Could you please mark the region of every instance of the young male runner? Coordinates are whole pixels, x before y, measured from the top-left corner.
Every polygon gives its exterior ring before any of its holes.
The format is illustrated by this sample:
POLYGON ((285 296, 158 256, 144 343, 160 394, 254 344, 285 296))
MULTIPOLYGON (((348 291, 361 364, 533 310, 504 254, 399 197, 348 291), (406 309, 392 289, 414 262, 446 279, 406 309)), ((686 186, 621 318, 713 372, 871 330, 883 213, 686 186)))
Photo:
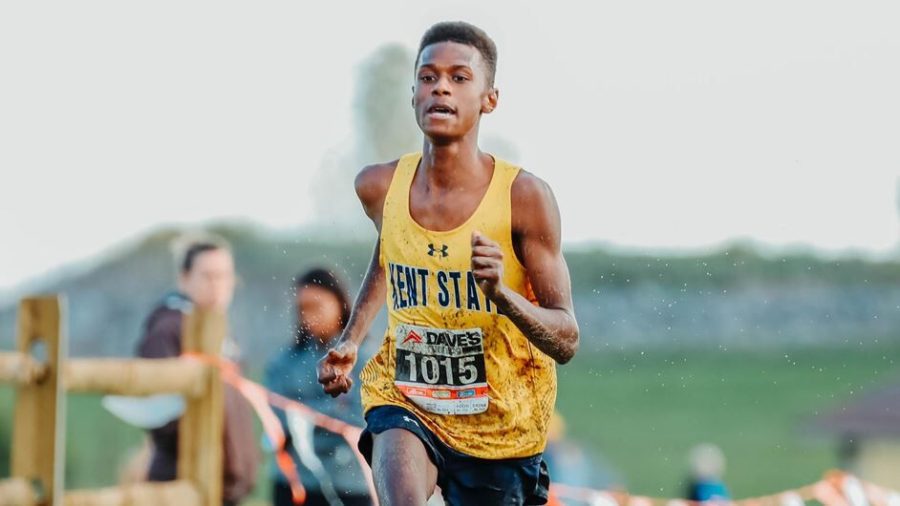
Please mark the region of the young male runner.
POLYGON ((480 117, 496 109, 499 91, 494 87, 497 48, 484 31, 462 22, 436 24, 423 35, 416 64, 412 106, 425 139, 422 153, 408 154, 395 161, 365 167, 356 179, 356 192, 380 235, 347 328, 338 343, 319 363, 319 380, 327 392, 335 396, 348 391, 359 345, 386 296, 390 323, 382 347, 360 373, 367 426, 358 445, 371 464, 381 506, 424 505, 437 483, 449 505, 544 504, 549 480, 541 455, 556 394, 555 362, 566 364, 577 351, 579 331, 573 312, 569 273, 560 249, 560 222, 557 204, 549 187, 541 179, 479 150, 477 140, 480 117))

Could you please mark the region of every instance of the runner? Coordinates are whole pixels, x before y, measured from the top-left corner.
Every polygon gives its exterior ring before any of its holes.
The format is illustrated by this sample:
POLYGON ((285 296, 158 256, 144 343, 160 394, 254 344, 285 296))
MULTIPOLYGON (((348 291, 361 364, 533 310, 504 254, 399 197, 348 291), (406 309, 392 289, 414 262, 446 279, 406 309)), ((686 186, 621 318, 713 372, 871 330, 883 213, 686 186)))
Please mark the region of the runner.
POLYGON ((555 363, 566 364, 577 351, 579 333, 573 310, 569 274, 560 247, 559 208, 547 184, 533 175, 479 150, 477 139, 481 117, 497 108, 499 93, 494 83, 497 56, 494 43, 483 31, 462 21, 436 24, 423 35, 416 63, 412 105, 425 137, 423 151, 362 169, 356 180, 356 192, 380 235, 348 325, 335 347, 319 362, 319 379, 327 393, 336 396, 352 388, 351 373, 361 341, 387 296, 388 328, 380 351, 367 363, 361 375, 366 427, 358 445, 371 465, 381 506, 423 505, 438 484, 448 505, 545 504, 549 477, 541 456, 556 395, 555 363))

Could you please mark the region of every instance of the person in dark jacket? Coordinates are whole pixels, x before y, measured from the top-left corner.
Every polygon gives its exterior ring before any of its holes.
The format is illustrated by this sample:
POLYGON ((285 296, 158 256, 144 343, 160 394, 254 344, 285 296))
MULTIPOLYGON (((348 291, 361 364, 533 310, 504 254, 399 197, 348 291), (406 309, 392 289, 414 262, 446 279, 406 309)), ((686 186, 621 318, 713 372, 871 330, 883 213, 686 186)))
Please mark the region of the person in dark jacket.
MULTIPOLYGON (((297 400, 318 411, 358 426, 362 425, 361 406, 358 389, 345 397, 334 400, 322 390, 317 381, 316 365, 318 360, 332 345, 332 341, 338 337, 349 319, 350 297, 336 274, 317 267, 295 278, 296 325, 292 342, 269 361, 265 374, 265 384, 268 389, 283 396, 297 400)), ((292 433, 287 414, 277 408, 276 413, 281 420, 289 437, 291 452, 308 496, 305 505, 310 506, 362 506, 371 504, 366 481, 352 449, 341 436, 308 423, 294 424, 294 433, 301 431, 307 441, 311 440, 312 444, 306 446, 290 437, 292 433)), ((290 486, 273 464, 273 506, 288 506, 292 504, 290 486)))
MULTIPOLYGON (((227 245, 222 240, 210 239, 190 243, 181 257, 177 291, 167 294, 145 321, 143 335, 137 347, 137 356, 145 358, 171 358, 181 355, 181 338, 184 315, 195 306, 214 311, 227 312, 233 295, 236 279, 232 255, 227 245)), ((253 430, 253 416, 249 405, 238 391, 226 384, 224 389, 223 486, 223 505, 236 505, 251 492, 255 484, 260 457, 253 430)), ((176 479, 178 444, 178 420, 174 420, 159 428, 151 430, 150 435, 153 449, 147 478, 151 481, 168 481, 176 479)), ((229 338, 223 345, 223 356, 236 360, 236 346, 229 338)))

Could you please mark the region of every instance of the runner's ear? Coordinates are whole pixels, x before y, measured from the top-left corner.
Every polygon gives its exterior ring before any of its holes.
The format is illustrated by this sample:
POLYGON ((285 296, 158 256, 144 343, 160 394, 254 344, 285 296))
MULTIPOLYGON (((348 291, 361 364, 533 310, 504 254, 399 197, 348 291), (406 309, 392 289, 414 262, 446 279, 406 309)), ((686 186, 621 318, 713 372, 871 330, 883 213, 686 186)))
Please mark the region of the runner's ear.
POLYGON ((491 87, 485 95, 482 101, 482 105, 481 112, 484 114, 488 114, 492 112, 497 107, 499 99, 499 89, 495 87, 491 87))

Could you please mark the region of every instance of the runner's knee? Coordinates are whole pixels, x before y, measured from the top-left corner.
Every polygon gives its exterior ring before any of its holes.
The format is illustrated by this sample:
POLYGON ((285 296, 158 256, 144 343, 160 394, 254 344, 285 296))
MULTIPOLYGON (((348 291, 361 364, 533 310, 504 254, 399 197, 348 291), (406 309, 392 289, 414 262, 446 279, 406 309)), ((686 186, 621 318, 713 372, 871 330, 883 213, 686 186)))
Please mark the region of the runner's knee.
POLYGON ((437 477, 437 469, 430 460, 424 445, 415 435, 404 429, 390 429, 374 436, 373 444, 372 469, 380 504, 384 506, 423 506, 434 490, 437 477))

